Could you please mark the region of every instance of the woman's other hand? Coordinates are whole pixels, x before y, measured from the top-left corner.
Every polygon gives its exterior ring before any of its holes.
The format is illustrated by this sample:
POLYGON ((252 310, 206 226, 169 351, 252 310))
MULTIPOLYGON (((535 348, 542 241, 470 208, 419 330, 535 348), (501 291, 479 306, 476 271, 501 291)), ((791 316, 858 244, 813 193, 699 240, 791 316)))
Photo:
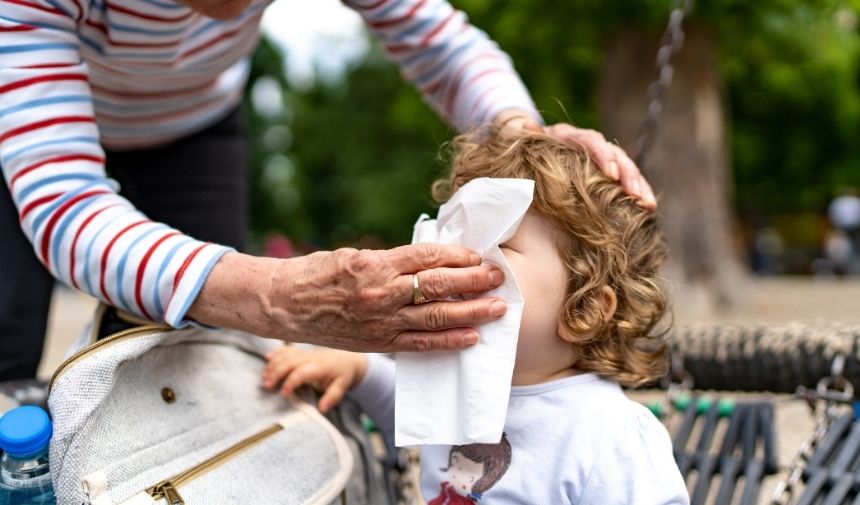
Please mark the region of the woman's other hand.
POLYGON ((594 130, 578 128, 566 123, 560 123, 544 127, 537 123, 529 113, 513 109, 507 109, 496 116, 494 122, 503 128, 513 131, 527 130, 542 131, 564 142, 577 144, 584 146, 593 157, 600 169, 609 177, 614 180, 619 181, 627 194, 639 199, 641 205, 652 210, 656 208, 656 199, 652 189, 634 162, 621 147, 606 140, 603 134, 594 130))

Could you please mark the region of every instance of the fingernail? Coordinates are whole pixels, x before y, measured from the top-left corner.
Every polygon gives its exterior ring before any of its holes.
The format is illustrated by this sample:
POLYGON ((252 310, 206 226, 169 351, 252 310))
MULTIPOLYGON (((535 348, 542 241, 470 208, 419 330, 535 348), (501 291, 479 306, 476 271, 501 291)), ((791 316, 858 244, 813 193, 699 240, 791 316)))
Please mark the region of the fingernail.
POLYGON ((490 308, 490 314, 494 317, 498 317, 503 316, 506 312, 507 307, 506 303, 500 300, 495 300, 497 301, 492 302, 490 308))
POLYGON ((479 336, 477 332, 471 332, 464 335, 464 343, 467 345, 472 345, 476 344, 479 340, 479 336))
POLYGON ((637 197, 641 195, 641 185, 638 179, 635 179, 631 184, 632 196, 637 196, 637 197))
POLYGON ((473 264, 479 265, 481 262, 481 258, 478 254, 474 253, 472 253, 470 257, 470 262, 473 264))
POLYGON ((610 178, 617 181, 618 180, 620 175, 617 163, 614 160, 609 162, 609 174, 610 178))
POLYGON ((504 277, 503 273, 497 269, 492 270, 489 275, 490 285, 496 287, 502 284, 504 277))

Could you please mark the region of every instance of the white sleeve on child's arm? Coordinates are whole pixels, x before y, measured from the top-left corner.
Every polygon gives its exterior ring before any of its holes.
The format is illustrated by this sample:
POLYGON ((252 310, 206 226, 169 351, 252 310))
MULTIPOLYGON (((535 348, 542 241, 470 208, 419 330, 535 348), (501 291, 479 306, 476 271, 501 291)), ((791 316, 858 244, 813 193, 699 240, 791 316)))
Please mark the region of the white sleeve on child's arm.
POLYGON ((615 443, 604 448, 591 471, 581 496, 580 505, 689 505, 689 497, 683 480, 673 458, 671 441, 665 429, 653 415, 643 407, 633 424, 625 424, 615 443))
POLYGON ((376 354, 367 354, 368 364, 366 373, 362 381, 349 392, 349 396, 359 404, 364 412, 368 414, 382 432, 393 437, 394 421, 395 369, 393 360, 382 355, 376 354))

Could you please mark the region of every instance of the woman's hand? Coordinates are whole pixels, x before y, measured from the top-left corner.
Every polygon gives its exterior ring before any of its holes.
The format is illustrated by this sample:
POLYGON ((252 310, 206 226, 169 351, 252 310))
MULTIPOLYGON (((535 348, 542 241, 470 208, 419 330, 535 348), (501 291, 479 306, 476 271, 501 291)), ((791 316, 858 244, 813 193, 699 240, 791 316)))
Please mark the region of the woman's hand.
POLYGON ((500 112, 494 120, 496 124, 512 131, 528 130, 542 131, 564 142, 583 145, 594 158, 599 168, 609 177, 614 180, 619 181, 627 194, 639 198, 641 205, 652 210, 656 208, 656 199, 649 184, 633 161, 620 146, 610 142, 598 131, 578 128, 566 123, 559 123, 551 126, 543 127, 535 121, 529 113, 513 109, 500 112))
POLYGON ((284 260, 255 257, 238 253, 226 253, 214 267, 187 315, 200 323, 246 331, 263 336, 348 350, 371 352, 445 350, 461 349, 477 342, 478 336, 475 325, 501 318, 507 305, 499 298, 479 298, 461 301, 441 301, 457 295, 475 295, 499 286, 503 281, 503 274, 497 267, 480 265, 480 256, 463 247, 434 244, 418 244, 382 251, 343 249, 284 260), (430 303, 413 305, 413 274, 417 274, 421 291, 430 303))
POLYGON ((323 391, 318 404, 319 410, 324 413, 339 404, 347 392, 360 383, 367 371, 368 361, 365 354, 321 348, 304 351, 291 346, 283 346, 269 353, 266 357, 268 362, 262 374, 263 387, 272 391, 280 384, 280 394, 287 396, 303 385, 318 385, 323 391))

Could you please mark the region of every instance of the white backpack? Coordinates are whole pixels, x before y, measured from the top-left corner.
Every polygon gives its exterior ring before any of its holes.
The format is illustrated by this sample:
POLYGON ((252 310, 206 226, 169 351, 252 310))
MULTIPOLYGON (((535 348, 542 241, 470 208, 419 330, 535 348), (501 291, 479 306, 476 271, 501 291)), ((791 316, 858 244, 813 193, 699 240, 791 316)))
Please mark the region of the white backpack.
POLYGON ((288 400, 260 388, 260 376, 266 352, 282 343, 235 332, 195 328, 178 330, 152 325, 132 328, 95 341, 95 329, 89 343, 71 356, 56 371, 50 385, 49 406, 55 427, 49 455, 58 505, 219 504, 323 504, 368 503, 366 489, 348 493, 350 481, 367 488, 368 471, 353 467, 355 460, 363 464, 361 453, 354 457, 355 444, 348 444, 339 431, 310 405, 295 397, 288 400), (361 495, 350 501, 348 495, 361 495))

